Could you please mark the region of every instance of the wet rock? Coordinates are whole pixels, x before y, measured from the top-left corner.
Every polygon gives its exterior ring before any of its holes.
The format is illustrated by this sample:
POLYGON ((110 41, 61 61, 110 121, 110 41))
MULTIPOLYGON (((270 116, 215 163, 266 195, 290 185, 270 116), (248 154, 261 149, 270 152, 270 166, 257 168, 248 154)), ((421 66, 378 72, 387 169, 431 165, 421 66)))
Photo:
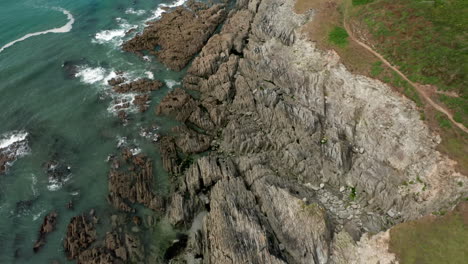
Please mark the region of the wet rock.
POLYGON ((55 230, 55 228, 57 221, 57 214, 56 212, 52 212, 45 216, 45 217, 40 229, 38 238, 34 245, 33 250, 35 253, 39 251, 41 247, 45 245, 46 241, 46 236, 50 233, 55 230))
POLYGON ((112 85, 115 92, 120 93, 127 93, 131 92, 140 93, 145 93, 158 90, 163 86, 163 83, 158 80, 142 79, 137 80, 129 83, 121 83, 126 80, 124 79, 118 78, 120 79, 111 79, 109 82, 110 85, 112 85))
POLYGON ((226 14, 222 5, 213 5, 212 7, 205 9, 190 10, 184 7, 179 7, 168 13, 164 13, 160 19, 154 22, 149 22, 143 33, 136 36, 123 45, 123 50, 139 53, 147 51, 155 56, 170 69, 179 71, 185 67, 194 55, 200 51, 205 43, 219 24, 223 21, 226 14), (160 47, 158 51, 154 51, 156 47, 160 47))
POLYGON ((5 155, 7 154, 0 153, 0 174, 2 174, 6 172, 7 166, 8 163, 13 161, 15 160, 13 156, 5 155))
POLYGON ((67 228, 67 232, 64 241, 64 248, 68 259, 77 259, 79 255, 89 247, 97 238, 97 234, 95 229, 95 225, 91 217, 87 215, 81 215, 72 218, 67 228))
POLYGON ((163 208, 164 202, 162 198, 153 193, 153 169, 152 161, 144 155, 140 154, 134 156, 129 149, 123 149, 120 158, 122 163, 125 162, 129 168, 128 170, 122 169, 116 169, 112 168, 109 174, 108 183, 109 192, 108 201, 116 208, 128 212, 134 212, 134 210, 131 206, 131 204, 138 203, 142 204, 151 209, 158 211, 163 208))
POLYGON ((55 160, 51 160, 44 164, 44 166, 50 182, 63 183, 71 173, 71 166, 68 165, 62 161, 55 160))
POLYGON ((66 208, 72 210, 73 210, 74 206, 73 201, 71 200, 66 204, 66 208))
POLYGON ((115 86, 119 85, 123 83, 127 80, 125 77, 119 76, 114 78, 113 78, 108 81, 108 84, 112 86, 115 86))

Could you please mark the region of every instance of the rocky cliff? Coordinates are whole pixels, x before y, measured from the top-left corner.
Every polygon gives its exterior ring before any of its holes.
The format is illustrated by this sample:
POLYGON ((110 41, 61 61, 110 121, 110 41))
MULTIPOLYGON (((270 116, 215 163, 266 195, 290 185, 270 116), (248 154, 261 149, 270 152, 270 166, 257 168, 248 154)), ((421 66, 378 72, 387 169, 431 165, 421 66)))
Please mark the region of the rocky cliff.
POLYGON ((382 232, 395 224, 452 206, 468 192, 465 187, 468 179, 454 170, 454 162, 434 150, 441 140, 419 119, 419 113, 414 103, 391 90, 388 86, 376 80, 352 74, 341 64, 338 55, 332 51, 320 51, 300 34, 302 25, 313 23, 314 10, 301 14, 293 13, 294 0, 239 0, 229 13, 221 30, 210 38, 189 67, 183 84, 186 89, 200 91, 200 98, 194 98, 182 90, 174 90, 157 109, 157 114, 170 115, 188 125, 175 130, 178 134, 174 140, 164 140, 160 149, 174 150, 174 143, 184 155, 213 149, 208 157, 201 158, 184 171, 177 163, 172 150, 164 161, 165 168, 178 174, 178 186, 168 203, 167 218, 176 226, 189 226, 199 211, 207 211, 200 228, 190 234, 186 252, 172 261, 196 260, 203 263, 362 263, 379 260, 383 263, 391 263, 393 256, 385 252, 386 232, 370 238, 366 233, 382 232))

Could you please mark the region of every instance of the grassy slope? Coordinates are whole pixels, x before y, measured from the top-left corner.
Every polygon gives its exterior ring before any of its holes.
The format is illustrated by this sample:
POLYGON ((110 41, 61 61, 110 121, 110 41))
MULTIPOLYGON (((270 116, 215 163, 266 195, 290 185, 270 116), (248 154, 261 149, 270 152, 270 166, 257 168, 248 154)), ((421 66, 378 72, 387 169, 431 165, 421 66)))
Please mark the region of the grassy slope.
POLYGON ((436 95, 437 99, 442 102, 453 111, 457 122, 468 125, 468 30, 468 0, 438 0, 434 1, 418 0, 353 0, 355 8, 353 14, 355 20, 361 22, 362 27, 369 31, 370 42, 392 62, 396 65, 415 82, 437 86, 439 90, 447 91, 459 96, 436 95))
MULTIPOLYGON (((450 94, 433 93, 432 97, 454 113, 454 119, 468 127, 468 32, 464 29, 468 28, 468 0, 438 0, 434 1, 416 0, 351 0, 353 4, 350 18, 354 28, 357 28, 368 44, 372 45, 390 61, 415 82, 434 85, 439 89, 450 94)), ((394 73, 381 69, 381 65, 374 64, 370 75, 392 85, 416 103, 421 109, 421 118, 426 120, 430 127, 441 135, 442 139, 439 150, 448 155, 459 163, 459 168, 462 173, 468 173, 468 135, 453 126, 443 115, 424 105, 416 91, 394 73)))
POLYGON ((397 255, 401 264, 439 264, 443 263, 458 264, 465 264, 468 259, 468 203, 464 202, 459 205, 456 210, 445 215, 437 217, 433 216, 427 216, 421 219, 400 224, 391 229, 390 234, 390 250, 397 255))

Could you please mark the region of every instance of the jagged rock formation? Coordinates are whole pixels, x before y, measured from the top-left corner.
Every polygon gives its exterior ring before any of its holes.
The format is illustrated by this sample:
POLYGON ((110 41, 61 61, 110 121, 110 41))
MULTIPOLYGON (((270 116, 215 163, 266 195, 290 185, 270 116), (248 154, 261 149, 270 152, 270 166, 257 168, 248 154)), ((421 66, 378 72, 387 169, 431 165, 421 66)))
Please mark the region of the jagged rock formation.
MULTIPOLYGON (((184 81, 184 88, 200 91, 200 99, 195 99, 182 90, 171 92, 157 110, 158 114, 170 115, 199 129, 179 129, 175 141, 180 151, 188 154, 207 148, 195 135, 211 137, 210 146, 218 151, 200 159, 180 176, 179 184, 168 204, 167 218, 174 224, 187 226, 199 211, 207 210, 200 236, 190 236, 188 244, 188 255, 202 256, 204 263, 346 263, 343 253, 367 247, 354 243, 364 232, 379 232, 399 222, 414 218, 447 207, 468 194, 468 190, 459 187, 457 183, 468 184, 468 179, 455 171, 452 161, 435 150, 439 140, 438 136, 431 133, 419 117, 419 112, 412 102, 398 95, 383 83, 366 77, 353 75, 339 61, 339 57, 332 51, 322 52, 300 35, 300 27, 313 20, 313 12, 294 14, 294 0, 240 0, 230 13, 220 32, 212 36, 190 67, 184 81)), ((350 263, 365 263, 365 259, 350 255, 350 263)))
POLYGON ((127 115, 125 111, 122 110, 130 107, 130 102, 139 108, 139 112, 145 112, 149 107, 150 98, 150 94, 152 91, 159 90, 163 85, 162 81, 156 80, 144 79, 140 79, 130 82, 125 82, 128 80, 120 74, 122 73, 118 73, 118 76, 109 80, 108 85, 113 86, 113 90, 117 93, 123 94, 132 93, 137 93, 132 101, 126 101, 114 102, 119 104, 118 109, 121 109, 118 114, 119 118, 123 121, 127 120, 127 115))
POLYGON ((143 154, 133 155, 129 149, 124 149, 119 157, 112 159, 112 168, 109 173, 108 187, 109 189, 108 202, 118 209, 127 212, 132 212, 136 211, 131 206, 132 204, 137 203, 143 204, 147 207, 156 211, 160 210, 164 207, 164 202, 162 198, 154 194, 152 190, 153 180, 153 176, 152 161, 143 154))
POLYGON ((171 12, 163 14, 161 18, 154 22, 149 22, 143 33, 134 37, 123 45, 123 50, 140 53, 145 50, 154 55, 169 68, 178 71, 185 67, 194 55, 199 52, 219 24, 224 20, 225 14, 224 6, 219 4, 206 8, 202 8, 198 6, 192 10, 181 7, 177 8, 171 12), (155 48, 160 48, 156 52, 155 48))
POLYGON ((33 250, 35 253, 39 251, 41 247, 45 245, 46 241, 46 236, 50 233, 55 230, 55 228, 57 220, 57 214, 56 212, 52 212, 47 215, 44 218, 43 224, 42 224, 39 232, 39 236, 37 240, 34 245, 33 250))
POLYGON ((69 259, 77 259, 83 251, 87 249, 97 238, 95 227, 97 220, 94 215, 87 215, 83 214, 72 218, 67 228, 67 233, 64 242, 64 246, 66 254, 69 259))

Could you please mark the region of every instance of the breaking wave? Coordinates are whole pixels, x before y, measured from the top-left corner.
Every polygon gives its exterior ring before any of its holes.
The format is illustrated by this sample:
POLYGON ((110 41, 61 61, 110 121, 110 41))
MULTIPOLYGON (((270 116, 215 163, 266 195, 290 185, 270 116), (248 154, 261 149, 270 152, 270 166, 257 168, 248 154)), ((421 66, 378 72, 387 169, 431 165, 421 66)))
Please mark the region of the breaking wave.
POLYGON ((73 23, 74 25, 75 20, 72 14, 68 11, 64 9, 60 8, 56 8, 56 10, 60 11, 67 15, 68 21, 64 26, 47 30, 45 31, 36 32, 27 34, 24 36, 7 44, 0 48, 0 52, 1 52, 7 48, 12 46, 17 43, 25 40, 31 37, 37 36, 50 33, 65 33, 71 31, 72 27, 73 23))

